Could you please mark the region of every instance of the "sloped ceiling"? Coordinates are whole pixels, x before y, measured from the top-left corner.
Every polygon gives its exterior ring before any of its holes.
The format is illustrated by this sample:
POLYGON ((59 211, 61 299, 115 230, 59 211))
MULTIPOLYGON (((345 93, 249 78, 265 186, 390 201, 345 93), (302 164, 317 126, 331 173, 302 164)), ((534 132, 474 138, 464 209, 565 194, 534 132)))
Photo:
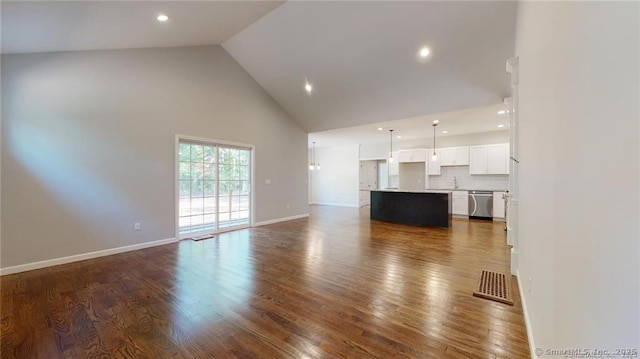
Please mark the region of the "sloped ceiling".
POLYGON ((217 45, 228 39, 272 10, 283 3, 283 1, 1 1, 1 50, 3 54, 14 53, 115 49, 201 45, 217 45), (164 23, 157 22, 156 17, 162 13, 168 15, 170 19, 164 23))
POLYGON ((287 2, 225 42, 223 46, 307 131, 312 132, 432 114, 501 103, 509 93, 509 78, 505 70, 505 61, 514 55, 516 2, 342 2, 320 1, 316 2, 287 2), (417 54, 421 46, 428 46, 432 53, 426 61, 420 61, 417 54), (310 96, 304 90, 305 80, 313 85, 310 96))
POLYGON ((199 1, 1 1, 1 53, 61 51, 221 44, 258 82, 278 102, 309 132, 314 132, 403 119, 426 118, 433 114, 498 104, 509 94, 508 77, 505 71, 505 60, 514 55, 516 2, 503 1, 443 2, 360 1, 352 2, 312 1, 199 1), (429 46, 433 54, 425 61, 416 56, 421 46, 429 46), (154 18, 160 13, 167 13, 171 19, 166 23, 159 23, 154 18), (314 86, 310 96, 303 89, 306 80, 314 86))

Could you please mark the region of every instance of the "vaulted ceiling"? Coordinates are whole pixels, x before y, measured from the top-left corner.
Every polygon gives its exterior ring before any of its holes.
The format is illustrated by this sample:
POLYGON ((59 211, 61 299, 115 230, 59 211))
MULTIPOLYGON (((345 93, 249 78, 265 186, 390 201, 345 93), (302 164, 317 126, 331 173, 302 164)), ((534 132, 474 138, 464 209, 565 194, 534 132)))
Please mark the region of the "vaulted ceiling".
POLYGON ((0 2, 1 10, 1 45, 2 53, 17 53, 86 50, 162 47, 220 44, 283 3, 283 1, 26 1, 4 1, 0 2), (169 21, 162 23, 155 20, 159 14, 169 15, 169 21))
POLYGON ((485 2, 432 1, 416 2, 388 1, 337 2, 329 1, 204 1, 200 2, 118 1, 39 1, 1 1, 2 53, 58 51, 221 44, 255 79, 267 92, 309 132, 327 130, 415 117, 501 103, 509 93, 508 75, 505 71, 505 60, 513 56, 517 3, 508 1, 485 2), (424 60, 417 53, 423 45, 431 48, 431 55, 424 60), (158 13, 166 13, 171 20, 163 24, 154 20, 158 13), (309 95, 304 89, 305 81, 314 87, 309 95))
POLYGON ((338 128, 501 103, 509 93, 509 78, 504 64, 514 53, 516 2, 432 2, 332 2, 318 1, 285 3, 223 44, 224 48, 309 132, 338 128), (416 56, 422 46, 428 46, 432 53, 424 62, 416 56), (309 96, 303 88, 306 80, 314 87, 309 96))

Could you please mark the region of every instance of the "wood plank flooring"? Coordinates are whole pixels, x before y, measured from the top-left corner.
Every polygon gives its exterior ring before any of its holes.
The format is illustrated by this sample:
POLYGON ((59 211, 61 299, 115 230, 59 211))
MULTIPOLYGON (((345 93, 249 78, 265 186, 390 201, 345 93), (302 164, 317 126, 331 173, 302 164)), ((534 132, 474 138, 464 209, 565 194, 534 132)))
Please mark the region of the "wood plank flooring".
POLYGON ((1 296, 0 357, 5 358, 431 358, 529 358, 529 350, 517 283, 513 279, 514 307, 471 296, 480 269, 509 272, 509 253, 501 223, 455 219, 451 228, 425 228, 368 221, 368 209, 312 206, 310 218, 222 234, 213 239, 198 242, 188 241, 1 277, 1 296))

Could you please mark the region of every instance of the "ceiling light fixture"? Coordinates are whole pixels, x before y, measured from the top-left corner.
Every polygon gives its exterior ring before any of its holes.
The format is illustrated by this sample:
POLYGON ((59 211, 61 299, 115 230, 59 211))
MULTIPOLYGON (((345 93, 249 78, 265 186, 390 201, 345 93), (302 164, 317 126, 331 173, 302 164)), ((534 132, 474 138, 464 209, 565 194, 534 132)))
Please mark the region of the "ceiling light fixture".
POLYGON ((311 84, 308 82, 306 82, 304 87, 306 92, 309 94, 311 94, 313 88, 311 84))
POLYGON ((400 135, 398 135, 397 138, 400 139, 403 137, 400 135))
POLYGON ((430 49, 427 47, 422 47, 419 52, 419 56, 422 58, 426 58, 428 57, 430 53, 430 49))
POLYGON ((164 14, 161 14, 157 16, 157 20, 161 22, 165 22, 168 21, 169 17, 168 16, 164 14))
POLYGON ((438 124, 439 122, 439 120, 433 120, 433 124, 438 124))
POLYGON ((496 127, 500 128, 504 128, 505 127, 504 124, 500 124, 496 127))
POLYGON ((377 129, 378 131, 382 131, 384 129, 382 127, 378 127, 377 129))
POLYGON ((392 148, 393 140, 393 129, 391 129, 389 130, 390 136, 390 144, 389 159, 389 163, 393 163, 394 161, 392 151, 393 153, 393 146, 392 148))
POLYGON ((502 115, 506 113, 506 111, 505 110, 501 110, 497 112, 497 114, 502 115))
POLYGON ((449 132, 447 130, 443 130, 442 132, 443 134, 447 134, 449 132))
POLYGON ((315 162, 315 142, 316 144, 315 140, 312 144, 311 157, 311 163, 309 167, 309 170, 313 171, 314 170, 320 170, 320 164, 315 162))
POLYGON ((433 124, 433 150, 432 161, 437 161, 436 146, 436 128, 438 124, 436 119, 433 124))

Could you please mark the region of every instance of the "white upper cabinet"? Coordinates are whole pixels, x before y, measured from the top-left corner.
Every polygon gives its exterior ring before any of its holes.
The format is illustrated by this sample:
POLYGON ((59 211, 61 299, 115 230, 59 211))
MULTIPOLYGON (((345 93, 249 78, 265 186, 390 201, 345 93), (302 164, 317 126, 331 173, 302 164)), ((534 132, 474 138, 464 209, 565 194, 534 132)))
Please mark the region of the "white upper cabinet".
POLYGON ((420 162, 425 162, 426 158, 426 149, 422 148, 423 149, 404 150, 398 151, 398 156, 399 162, 403 163, 420 162))
POLYGON ((401 162, 412 162, 412 157, 413 151, 411 150, 400 150, 402 151, 398 151, 398 161, 401 162))
POLYGON ((486 146, 471 146, 469 150, 470 154, 470 161, 469 174, 487 174, 487 165, 488 161, 487 154, 488 151, 486 146))
POLYGON ((428 167, 427 171, 429 175, 441 175, 441 162, 442 154, 440 149, 436 149, 435 151, 437 156, 437 160, 433 162, 432 158, 433 150, 427 148, 427 152, 428 156, 427 157, 428 167))
POLYGON ((441 155, 440 166, 458 166, 469 165, 469 147, 452 147, 450 148, 442 148, 440 151, 441 155))
POLYGON ((469 166, 470 164, 469 173, 472 174, 508 174, 509 144, 506 143, 502 144, 498 144, 475 146, 471 146, 469 150, 470 155, 469 166))
POLYGON ((507 162, 506 160, 508 152, 507 147, 503 144, 497 144, 493 145, 487 145, 487 173, 492 174, 507 174, 507 162))
POLYGON ((456 149, 454 148, 444 148, 440 150, 442 158, 441 159, 441 166, 451 166, 455 165, 456 157, 456 149))

